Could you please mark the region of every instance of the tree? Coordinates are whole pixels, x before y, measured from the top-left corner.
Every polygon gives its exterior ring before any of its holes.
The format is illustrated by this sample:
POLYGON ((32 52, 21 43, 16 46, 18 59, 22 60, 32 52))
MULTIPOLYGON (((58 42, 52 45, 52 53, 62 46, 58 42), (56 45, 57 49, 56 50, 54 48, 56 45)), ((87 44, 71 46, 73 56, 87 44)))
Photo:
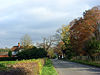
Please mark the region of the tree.
POLYGON ((59 55, 60 55, 60 56, 64 54, 64 51, 66 48, 63 42, 64 41, 62 41, 58 43, 55 48, 55 52, 59 55))
POLYGON ((84 43, 85 42, 93 37, 95 37, 96 29, 97 31, 98 24, 100 21, 99 22, 100 18, 100 9, 99 11, 98 7, 95 7, 91 9, 87 11, 86 11, 83 13, 83 17, 79 18, 80 19, 75 19, 74 24, 71 25, 70 32, 70 37, 71 43, 72 45, 74 50, 76 51, 77 55, 85 55, 86 53, 84 49, 83 51, 84 43))
POLYGON ((44 48, 47 52, 54 44, 55 40, 53 36, 51 36, 47 38, 43 38, 43 43, 38 44, 38 47, 44 48))
MULTIPOLYGON (((58 39, 57 48, 56 46, 56 51, 59 55, 63 55, 67 57, 67 59, 71 59, 75 53, 72 49, 71 43, 70 40, 70 24, 68 25, 63 25, 62 28, 61 27, 58 31, 57 29, 56 38, 58 39)), ((72 21, 72 23, 73 23, 73 22, 72 21)))
POLYGON ((21 43, 24 48, 28 48, 28 47, 32 46, 32 41, 31 37, 27 34, 25 34, 21 39, 21 43))
POLYGON ((54 51, 55 50, 51 49, 49 50, 47 56, 48 54, 49 58, 54 58, 55 54, 54 55, 54 51))
POLYGON ((56 31, 55 38, 57 42, 58 43, 62 41, 63 41, 66 46, 69 42, 69 38, 70 32, 69 34, 70 25, 63 25, 62 28, 61 28, 56 31))
POLYGON ((12 52, 13 51, 9 50, 8 55, 10 58, 12 56, 12 52))
POLYGON ((85 42, 84 46, 84 50, 88 53, 86 54, 90 56, 92 60, 94 60, 94 56, 99 56, 100 54, 100 39, 99 41, 95 39, 97 38, 93 37, 93 38, 85 42))

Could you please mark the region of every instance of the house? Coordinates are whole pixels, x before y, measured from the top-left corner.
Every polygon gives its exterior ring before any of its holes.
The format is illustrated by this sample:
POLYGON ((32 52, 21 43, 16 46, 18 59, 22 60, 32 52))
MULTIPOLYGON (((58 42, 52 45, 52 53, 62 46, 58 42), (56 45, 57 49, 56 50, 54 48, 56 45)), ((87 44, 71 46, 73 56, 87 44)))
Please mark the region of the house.
POLYGON ((23 50, 23 46, 20 45, 20 43, 18 43, 18 46, 14 46, 11 48, 12 54, 12 55, 16 55, 17 53, 22 51, 23 50))
POLYGON ((3 57, 8 57, 8 52, 0 52, 0 58, 3 57))
POLYGON ((5 48, 0 48, 0 58, 3 57, 8 57, 8 51, 11 49, 5 48))

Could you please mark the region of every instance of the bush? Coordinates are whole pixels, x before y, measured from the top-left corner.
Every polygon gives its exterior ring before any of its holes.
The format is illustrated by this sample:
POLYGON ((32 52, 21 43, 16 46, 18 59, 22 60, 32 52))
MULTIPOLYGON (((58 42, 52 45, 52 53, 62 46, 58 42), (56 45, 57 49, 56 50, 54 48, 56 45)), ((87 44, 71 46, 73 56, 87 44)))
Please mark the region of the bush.
POLYGON ((55 58, 54 50, 52 49, 48 51, 48 54, 49 58, 55 58))
POLYGON ((1 59, 0 57, 0 61, 13 61, 17 60, 17 57, 2 57, 1 59))
POLYGON ((39 58, 43 58, 47 56, 47 52, 42 48, 31 48, 33 49, 28 49, 18 53, 17 55, 18 59, 31 59, 35 58, 35 59, 39 58))
POLYGON ((9 57, 13 56, 12 55, 12 51, 9 51, 8 54, 9 57))
POLYGON ((84 44, 84 48, 83 48, 86 52, 91 58, 93 60, 94 60, 94 56, 96 56, 100 55, 100 41, 98 40, 95 39, 97 38, 92 38, 92 39, 85 42, 84 44))
POLYGON ((66 57, 69 61, 70 60, 75 56, 75 52, 72 50, 66 50, 65 55, 66 53, 66 57))

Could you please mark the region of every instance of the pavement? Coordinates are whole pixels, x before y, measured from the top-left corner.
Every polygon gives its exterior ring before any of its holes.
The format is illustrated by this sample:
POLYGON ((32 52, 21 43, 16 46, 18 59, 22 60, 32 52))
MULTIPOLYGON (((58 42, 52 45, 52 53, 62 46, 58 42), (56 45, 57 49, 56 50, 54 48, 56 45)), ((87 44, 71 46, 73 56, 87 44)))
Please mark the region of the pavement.
POLYGON ((54 59, 52 59, 53 64, 55 68, 59 75, 100 75, 100 68, 90 66, 84 65, 77 63, 65 61, 54 59))

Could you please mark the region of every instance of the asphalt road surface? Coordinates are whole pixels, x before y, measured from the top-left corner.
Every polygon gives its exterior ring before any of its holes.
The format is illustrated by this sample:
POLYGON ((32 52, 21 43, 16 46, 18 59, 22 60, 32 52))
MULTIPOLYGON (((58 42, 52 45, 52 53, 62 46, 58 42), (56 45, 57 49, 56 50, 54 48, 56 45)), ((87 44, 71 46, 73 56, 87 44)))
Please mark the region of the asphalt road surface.
POLYGON ((53 64, 56 69, 56 71, 57 71, 59 75, 100 75, 100 68, 98 68, 90 66, 80 64, 72 62, 64 61, 53 59, 52 62, 53 60, 53 64))

